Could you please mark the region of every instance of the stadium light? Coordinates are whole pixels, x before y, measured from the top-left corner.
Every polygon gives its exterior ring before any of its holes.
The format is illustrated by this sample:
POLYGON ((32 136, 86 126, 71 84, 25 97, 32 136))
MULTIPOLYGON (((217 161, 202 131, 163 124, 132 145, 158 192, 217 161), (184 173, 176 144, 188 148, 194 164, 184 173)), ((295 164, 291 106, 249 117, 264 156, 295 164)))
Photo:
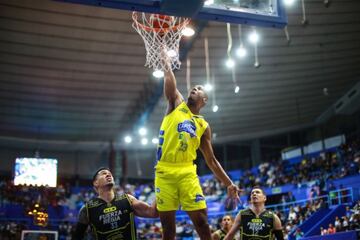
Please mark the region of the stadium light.
POLYGON ((236 53, 238 57, 242 58, 246 56, 247 54, 247 53, 246 49, 242 46, 241 46, 237 49, 236 53))
POLYGON ((208 6, 214 4, 214 0, 206 0, 204 3, 205 6, 208 6))
POLYGON ((173 58, 177 56, 177 52, 175 50, 171 49, 167 51, 167 53, 168 57, 173 58))
POLYGON ((228 58, 226 62, 226 66, 229 68, 233 68, 235 65, 235 63, 232 58, 228 58))
POLYGON ((206 91, 210 91, 214 88, 213 87, 211 84, 207 83, 206 83, 204 87, 206 91))
POLYGON ((126 144, 127 143, 131 143, 132 141, 132 140, 131 136, 125 136, 124 140, 126 144))
POLYGON ((164 72, 160 70, 156 70, 151 74, 156 78, 160 78, 164 77, 164 72))
POLYGON ((284 5, 287 6, 292 6, 294 4, 295 0, 283 0, 284 5))
POLYGON ((236 86, 235 87, 234 92, 237 93, 239 92, 240 88, 238 85, 236 86))
POLYGON ((147 145, 148 141, 148 139, 146 138, 142 138, 141 141, 142 146, 143 145, 147 145))
POLYGON ((142 126, 139 130, 139 135, 142 136, 146 135, 147 131, 147 129, 143 127, 142 126))
POLYGON ((195 34, 195 30, 191 27, 186 27, 182 30, 182 34, 187 37, 190 37, 194 35, 195 34))
POLYGON ((214 105, 212 109, 212 110, 214 113, 217 112, 219 108, 218 105, 214 105))
POLYGON ((249 41, 254 44, 256 44, 259 40, 259 36, 255 30, 253 30, 253 31, 249 36, 249 41))
POLYGON ((159 143, 159 139, 157 138, 153 138, 152 141, 153 144, 158 144, 159 143))

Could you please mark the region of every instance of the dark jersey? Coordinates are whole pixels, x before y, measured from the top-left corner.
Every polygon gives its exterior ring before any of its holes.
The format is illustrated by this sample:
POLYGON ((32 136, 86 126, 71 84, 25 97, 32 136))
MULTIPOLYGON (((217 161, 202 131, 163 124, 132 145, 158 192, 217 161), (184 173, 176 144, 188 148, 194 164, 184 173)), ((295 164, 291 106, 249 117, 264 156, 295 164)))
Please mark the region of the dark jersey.
POLYGON ((95 236, 95 239, 102 240, 131 240, 136 239, 136 230, 134 222, 134 211, 131 205, 130 200, 125 193, 124 195, 117 196, 109 203, 99 198, 94 198, 86 203, 86 208, 89 221, 91 227, 95 236))
POLYGON ((225 237, 227 233, 222 229, 220 229, 215 232, 216 233, 220 236, 220 240, 223 240, 225 237))
POLYGON ((273 227, 274 219, 274 214, 272 211, 266 210, 257 217, 251 209, 248 209, 240 211, 241 218, 240 231, 241 240, 271 240, 274 238, 272 233, 274 226, 273 227))

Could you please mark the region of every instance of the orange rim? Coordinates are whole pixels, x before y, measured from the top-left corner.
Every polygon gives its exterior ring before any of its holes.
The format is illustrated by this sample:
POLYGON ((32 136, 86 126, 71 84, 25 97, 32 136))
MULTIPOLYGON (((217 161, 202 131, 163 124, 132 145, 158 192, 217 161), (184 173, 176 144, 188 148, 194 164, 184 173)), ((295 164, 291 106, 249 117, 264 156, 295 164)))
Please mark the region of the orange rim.
POLYGON ((138 14, 137 12, 133 12, 132 14, 132 18, 133 18, 135 24, 144 30, 148 32, 165 33, 171 30, 174 31, 180 28, 185 25, 187 25, 190 21, 189 19, 185 18, 186 19, 182 22, 178 24, 171 27, 165 28, 159 28, 147 26, 139 22, 138 21, 138 14))

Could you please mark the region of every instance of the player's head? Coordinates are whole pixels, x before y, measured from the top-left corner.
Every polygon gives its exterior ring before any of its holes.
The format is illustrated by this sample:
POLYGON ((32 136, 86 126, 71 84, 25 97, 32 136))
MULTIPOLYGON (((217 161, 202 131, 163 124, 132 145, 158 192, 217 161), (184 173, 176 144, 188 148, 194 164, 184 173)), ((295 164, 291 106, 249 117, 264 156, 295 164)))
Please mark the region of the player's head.
POLYGON ((190 89, 188 97, 188 103, 192 105, 198 106, 201 108, 206 105, 206 104, 208 100, 208 95, 202 85, 197 85, 190 89))
POLYGON ((224 215, 221 222, 221 227, 224 229, 230 230, 231 227, 233 223, 233 219, 232 216, 228 215, 224 215))
POLYGON ((266 195, 264 191, 261 187, 257 186, 256 186, 252 188, 250 195, 250 202, 253 204, 257 204, 261 203, 265 204, 266 200, 266 195))
POLYGON ((93 177, 93 185, 96 191, 100 188, 105 187, 113 187, 114 185, 114 179, 111 172, 110 173, 110 169, 105 167, 100 167, 95 173, 93 177))

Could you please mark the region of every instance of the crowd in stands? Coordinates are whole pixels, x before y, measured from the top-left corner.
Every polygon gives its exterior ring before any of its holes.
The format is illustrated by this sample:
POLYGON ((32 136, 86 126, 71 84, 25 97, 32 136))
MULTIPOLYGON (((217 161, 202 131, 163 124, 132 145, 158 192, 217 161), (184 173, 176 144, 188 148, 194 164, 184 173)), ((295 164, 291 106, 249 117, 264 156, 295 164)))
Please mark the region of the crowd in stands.
MULTIPOLYGON (((244 194, 248 193, 252 186, 257 185, 265 187, 273 187, 291 183, 299 188, 311 184, 311 197, 317 200, 307 202, 305 205, 293 205, 289 211, 282 209, 275 209, 283 224, 285 234, 289 234, 293 229, 300 237, 301 231, 296 230, 299 224, 320 208, 326 207, 326 203, 321 199, 316 198, 334 189, 331 180, 360 173, 360 146, 358 140, 349 144, 345 144, 338 148, 338 152, 323 153, 318 156, 303 160, 296 164, 290 164, 282 160, 262 163, 258 166, 257 171, 246 169, 236 182, 240 188, 247 190, 244 194)), ((15 186, 9 181, 0 181, 0 207, 9 204, 19 204, 30 208, 35 202, 43 206, 61 207, 65 206, 78 211, 83 204, 96 195, 90 186, 75 193, 71 191, 70 184, 63 184, 55 188, 24 186, 15 186)), ((136 185, 130 184, 116 187, 116 193, 129 193, 141 200, 151 203, 155 200, 153 185, 149 184, 136 185)), ((225 189, 215 178, 206 180, 202 184, 204 193, 208 201, 222 201, 226 194, 225 189)), ((158 239, 161 234, 160 222, 140 223, 138 228, 140 239, 158 239)), ((353 214, 349 216, 340 216, 329 228, 322 231, 327 234, 352 228, 350 221, 359 222, 359 214, 353 214)), ((0 221, 0 233, 4 236, 13 236, 22 229, 26 228, 23 223, 15 222, 4 223, 0 221)), ((191 223, 185 220, 177 222, 176 233, 183 239, 191 238, 195 232, 191 223)), ((60 239, 67 239, 71 235, 72 224, 76 219, 75 215, 66 222, 62 222, 54 228, 60 232, 60 239)), ((214 230, 218 229, 218 219, 222 216, 217 216, 209 220, 214 230)), ((292 202, 296 199, 290 194, 282 198, 281 203, 292 202)), ((352 210, 359 212, 359 203, 352 210)), ((8 239, 18 239, 9 237, 8 239)))
POLYGON ((337 232, 347 231, 352 230, 360 229, 360 199, 355 206, 351 209, 350 206, 346 206, 346 212, 344 216, 336 216, 334 222, 329 224, 328 228, 325 228, 321 227, 320 230, 321 235, 326 235, 333 234, 337 232))

